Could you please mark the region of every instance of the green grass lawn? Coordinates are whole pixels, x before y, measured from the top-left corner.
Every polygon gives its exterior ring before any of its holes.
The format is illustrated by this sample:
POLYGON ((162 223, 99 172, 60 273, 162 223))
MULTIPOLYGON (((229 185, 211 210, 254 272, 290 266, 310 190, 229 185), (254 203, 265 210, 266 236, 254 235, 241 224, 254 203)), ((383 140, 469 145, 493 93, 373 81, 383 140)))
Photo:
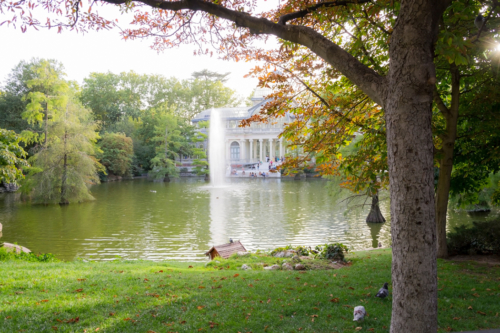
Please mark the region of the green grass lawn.
MULTIPOLYGON (((36 263, 20 261, 0 261, 0 332, 173 332, 354 332, 360 327, 359 331, 389 332, 392 298, 380 300, 374 296, 384 282, 390 282, 391 272, 390 265, 391 259, 390 250, 378 250, 349 255, 353 265, 336 270, 288 271, 236 270, 246 260, 222 262, 215 267, 205 267, 201 264, 166 262, 74 262, 36 263), (364 305, 369 315, 362 324, 353 322, 353 306, 364 305)), ((500 268, 480 264, 439 261, 439 331, 462 331, 500 327, 500 268)))

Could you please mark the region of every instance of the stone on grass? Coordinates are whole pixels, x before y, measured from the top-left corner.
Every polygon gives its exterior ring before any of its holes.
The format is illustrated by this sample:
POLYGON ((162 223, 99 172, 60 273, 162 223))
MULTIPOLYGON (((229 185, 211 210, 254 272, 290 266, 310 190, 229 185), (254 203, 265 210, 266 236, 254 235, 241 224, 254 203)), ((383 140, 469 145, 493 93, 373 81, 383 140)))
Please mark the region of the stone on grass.
POLYGON ((237 254, 239 257, 248 256, 251 254, 248 252, 242 251, 238 251, 237 254))
POLYGON ((245 264, 244 263, 241 267, 242 270, 251 270, 252 269, 249 265, 245 264))
POLYGON ((270 266, 266 267, 263 268, 266 270, 279 270, 280 268, 280 266, 275 264, 275 265, 270 266))
POLYGON ((19 245, 8 243, 3 243, 3 247, 5 248, 7 252, 11 252, 22 253, 20 252, 28 253, 32 252, 32 251, 25 247, 19 245))
POLYGON ((293 270, 293 266, 291 264, 287 263, 283 263, 282 268, 284 270, 293 270))
POLYGON ((294 268, 296 270, 304 270, 307 268, 302 264, 296 264, 294 268))
POLYGON ((284 257, 293 257, 295 255, 295 251, 293 250, 285 250, 287 251, 282 251, 278 252, 273 255, 275 257, 283 258, 284 257))

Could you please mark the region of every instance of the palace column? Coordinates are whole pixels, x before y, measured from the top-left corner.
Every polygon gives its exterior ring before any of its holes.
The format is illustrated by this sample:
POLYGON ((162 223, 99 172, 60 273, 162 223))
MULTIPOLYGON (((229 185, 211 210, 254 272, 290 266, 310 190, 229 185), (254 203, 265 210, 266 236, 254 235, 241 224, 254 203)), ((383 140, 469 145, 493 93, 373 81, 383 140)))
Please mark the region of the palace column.
POLYGON ((273 150, 274 152, 273 141, 275 139, 270 138, 272 139, 269 139, 269 156, 270 160, 274 160, 273 157, 273 150))
POLYGON ((231 156, 230 153, 230 146, 231 142, 230 140, 226 140, 226 148, 225 152, 226 150, 225 162, 230 161, 231 156))
POLYGON ((246 152, 245 145, 245 141, 244 139, 240 139, 239 141, 240 147, 240 160, 245 160, 245 150, 246 152))
POLYGON ((251 161, 253 158, 253 141, 254 141, 253 139, 249 139, 250 144, 249 155, 249 160, 251 161))
POLYGON ((283 156, 283 139, 279 139, 279 147, 280 157, 279 155, 280 161, 283 156))
POLYGON ((261 161, 263 161, 263 141, 264 141, 263 139, 259 139, 260 152, 259 159, 261 161))
POLYGON ((253 152, 253 156, 254 160, 257 159, 257 139, 253 148, 254 149, 253 152))

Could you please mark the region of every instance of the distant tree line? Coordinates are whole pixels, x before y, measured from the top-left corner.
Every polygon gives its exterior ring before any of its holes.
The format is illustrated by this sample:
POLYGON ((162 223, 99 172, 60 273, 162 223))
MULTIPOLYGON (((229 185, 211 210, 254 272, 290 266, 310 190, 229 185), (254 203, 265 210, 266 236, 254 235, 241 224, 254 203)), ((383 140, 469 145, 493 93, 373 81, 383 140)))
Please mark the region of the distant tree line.
POLYGON ((0 183, 11 184, 20 184, 23 195, 34 203, 48 204, 53 203, 65 204, 93 199, 90 190, 91 185, 115 176, 124 177, 148 173, 152 179, 164 181, 179 174, 176 162, 187 156, 195 158, 195 170, 200 176, 208 173, 205 150, 199 145, 207 138, 189 122, 198 113, 209 108, 238 105, 243 101, 235 96, 235 92, 224 85, 229 73, 222 74, 205 70, 193 73, 191 79, 183 80, 155 75, 140 75, 134 72, 116 74, 112 73, 91 73, 84 81, 82 86, 66 78, 63 65, 55 60, 33 59, 29 61, 22 61, 11 71, 0 91, 0 183))

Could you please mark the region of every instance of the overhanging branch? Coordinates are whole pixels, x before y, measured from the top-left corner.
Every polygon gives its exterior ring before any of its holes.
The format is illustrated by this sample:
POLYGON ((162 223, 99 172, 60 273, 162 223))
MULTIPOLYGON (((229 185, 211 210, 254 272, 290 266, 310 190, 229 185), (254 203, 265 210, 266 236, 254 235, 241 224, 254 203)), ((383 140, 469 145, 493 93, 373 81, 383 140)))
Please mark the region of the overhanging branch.
POLYGON ((361 4, 371 2, 371 0, 361 0, 357 1, 342 1, 322 2, 312 6, 310 6, 300 11, 295 12, 282 15, 279 19, 278 24, 285 25, 288 21, 299 18, 302 18, 313 12, 317 11, 318 9, 325 8, 340 6, 346 6, 350 4, 361 4))
MULTIPOLYGON (((186 0, 172 1, 150 0, 137 0, 137 1, 155 8, 175 11, 188 10, 204 12, 233 22, 239 27, 248 28, 252 34, 264 34, 273 35, 280 38, 306 47, 316 54, 346 77, 357 86, 376 103, 384 107, 386 88, 385 78, 363 64, 346 51, 333 42, 309 27, 292 25, 284 25, 273 22, 265 18, 251 16, 247 13, 232 10, 216 4, 199 0, 186 0)), ((115 4, 124 4, 127 0, 101 0, 105 2, 115 4)), ((357 0, 358 4, 362 2, 370 2, 367 0, 357 0)))

